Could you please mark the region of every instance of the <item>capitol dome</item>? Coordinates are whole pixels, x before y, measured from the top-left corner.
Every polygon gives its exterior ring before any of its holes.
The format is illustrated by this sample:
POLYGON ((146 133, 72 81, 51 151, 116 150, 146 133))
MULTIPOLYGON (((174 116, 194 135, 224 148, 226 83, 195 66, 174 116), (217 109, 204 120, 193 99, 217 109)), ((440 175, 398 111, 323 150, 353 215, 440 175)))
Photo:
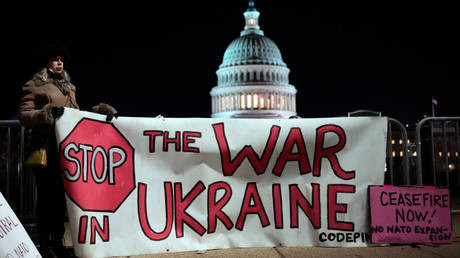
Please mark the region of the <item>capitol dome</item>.
POLYGON ((223 61, 219 68, 223 68, 237 65, 256 64, 261 64, 274 65, 286 67, 286 64, 283 62, 280 50, 272 40, 265 36, 257 34, 247 34, 232 41, 225 51, 223 61))
POLYGON ((254 7, 254 1, 249 1, 249 7, 244 14, 246 22, 245 26, 239 37, 232 41, 225 51, 222 63, 216 72, 218 84, 210 92, 212 99, 212 117, 233 118, 288 118, 296 115, 295 98, 296 90, 294 86, 289 84, 289 70, 283 61, 280 50, 273 40, 265 36, 258 24, 258 18, 260 14, 254 7))

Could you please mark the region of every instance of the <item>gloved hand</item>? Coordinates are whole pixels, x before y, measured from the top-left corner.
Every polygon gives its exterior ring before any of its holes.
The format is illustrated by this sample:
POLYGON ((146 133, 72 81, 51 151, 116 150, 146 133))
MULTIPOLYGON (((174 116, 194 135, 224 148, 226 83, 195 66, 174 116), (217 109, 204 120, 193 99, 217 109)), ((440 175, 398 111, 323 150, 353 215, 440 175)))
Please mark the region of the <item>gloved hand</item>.
POLYGON ((111 120, 115 117, 116 118, 118 118, 118 113, 113 113, 113 114, 110 112, 105 115, 107 115, 106 119, 106 123, 107 122, 113 121, 111 120))
POLYGON ((106 121, 109 122, 115 117, 116 118, 118 117, 118 113, 116 109, 113 107, 109 105, 104 103, 101 103, 93 107, 92 108, 92 112, 98 113, 100 114, 104 114, 108 117, 106 117, 106 121))
POLYGON ((51 113, 54 119, 56 119, 62 116, 64 112, 64 107, 56 107, 56 106, 51 108, 51 113))

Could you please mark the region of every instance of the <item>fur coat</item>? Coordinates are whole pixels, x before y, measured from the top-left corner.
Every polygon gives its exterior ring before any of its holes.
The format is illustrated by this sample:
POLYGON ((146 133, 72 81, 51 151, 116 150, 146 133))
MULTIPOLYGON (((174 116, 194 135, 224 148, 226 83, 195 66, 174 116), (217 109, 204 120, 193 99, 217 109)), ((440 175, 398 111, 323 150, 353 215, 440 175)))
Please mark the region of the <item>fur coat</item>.
POLYGON ((21 123, 24 127, 33 129, 33 130, 46 135, 54 135, 54 119, 51 113, 51 108, 55 106, 74 108, 79 109, 76 99, 75 93, 76 89, 74 85, 70 82, 70 77, 66 71, 59 75, 54 74, 45 67, 38 72, 23 86, 19 108, 19 112, 18 116, 21 123))

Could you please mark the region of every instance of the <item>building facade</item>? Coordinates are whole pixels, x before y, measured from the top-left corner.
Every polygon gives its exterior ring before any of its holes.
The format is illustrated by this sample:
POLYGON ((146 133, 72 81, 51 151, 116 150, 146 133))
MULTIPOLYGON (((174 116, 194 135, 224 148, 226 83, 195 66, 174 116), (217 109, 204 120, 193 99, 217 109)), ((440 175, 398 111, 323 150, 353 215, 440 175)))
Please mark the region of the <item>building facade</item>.
POLYGON ((288 118, 296 115, 296 88, 289 84, 289 69, 282 59, 281 53, 277 45, 269 38, 265 36, 259 25, 258 19, 260 14, 254 6, 254 2, 250 0, 248 9, 244 12, 245 26, 239 37, 232 41, 225 51, 222 63, 216 72, 218 85, 213 88, 210 93, 212 101, 212 117, 219 118, 288 118))

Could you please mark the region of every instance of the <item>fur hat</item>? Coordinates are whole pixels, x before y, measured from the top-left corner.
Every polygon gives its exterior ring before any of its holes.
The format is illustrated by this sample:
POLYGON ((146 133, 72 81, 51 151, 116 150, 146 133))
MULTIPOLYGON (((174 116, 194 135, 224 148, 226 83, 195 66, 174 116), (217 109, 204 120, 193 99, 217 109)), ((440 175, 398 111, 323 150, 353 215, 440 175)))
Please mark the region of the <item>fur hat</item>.
POLYGON ((47 66, 50 59, 55 57, 57 56, 61 56, 66 66, 68 66, 70 58, 70 55, 68 51, 64 45, 58 42, 52 42, 54 43, 49 43, 41 47, 41 48, 38 52, 38 58, 37 62, 40 67, 45 67, 47 66))

